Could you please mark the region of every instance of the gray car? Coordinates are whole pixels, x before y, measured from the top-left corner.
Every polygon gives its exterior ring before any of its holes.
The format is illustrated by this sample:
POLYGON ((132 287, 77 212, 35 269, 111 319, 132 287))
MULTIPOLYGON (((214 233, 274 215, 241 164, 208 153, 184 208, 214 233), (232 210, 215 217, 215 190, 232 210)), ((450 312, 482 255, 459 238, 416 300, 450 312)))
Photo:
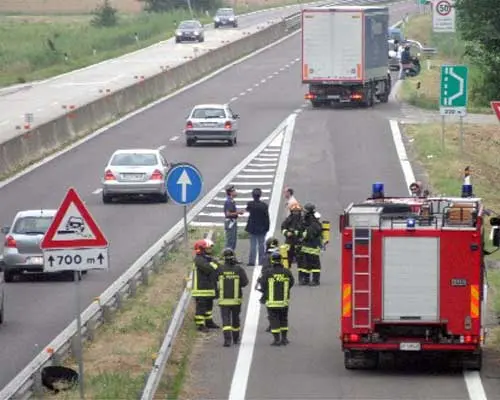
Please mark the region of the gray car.
POLYGON ((180 43, 184 41, 189 41, 204 42, 204 28, 200 21, 196 20, 186 20, 188 21, 183 21, 179 24, 177 29, 175 33, 175 42, 180 43))
POLYGON ((214 28, 216 29, 222 26, 230 26, 235 28, 238 27, 238 20, 236 14, 232 8, 221 8, 217 10, 217 11, 214 17, 214 28))
POLYGON ((202 104, 194 107, 187 118, 186 125, 184 131, 187 146, 191 146, 201 141, 222 141, 227 142, 230 147, 237 143, 237 136, 239 115, 235 114, 227 104, 202 104))
POLYGON ((4 321, 5 312, 4 314, 5 297, 4 282, 4 281, 2 276, 0 274, 0 326, 4 321))
POLYGON ((103 203, 111 203, 114 198, 134 196, 147 196, 156 198, 160 202, 165 203, 168 201, 168 197, 165 184, 166 176, 170 166, 158 149, 122 149, 114 152, 110 158, 104 170, 102 181, 102 199, 103 203))
POLYGON ((19 274, 32 273, 39 273, 43 272, 43 255, 40 244, 55 215, 58 210, 50 209, 43 210, 31 210, 21 211, 17 213, 13 221, 12 226, 3 227, 1 231, 6 235, 3 250, 3 260, 4 278, 5 282, 12 282, 15 276, 19 274))

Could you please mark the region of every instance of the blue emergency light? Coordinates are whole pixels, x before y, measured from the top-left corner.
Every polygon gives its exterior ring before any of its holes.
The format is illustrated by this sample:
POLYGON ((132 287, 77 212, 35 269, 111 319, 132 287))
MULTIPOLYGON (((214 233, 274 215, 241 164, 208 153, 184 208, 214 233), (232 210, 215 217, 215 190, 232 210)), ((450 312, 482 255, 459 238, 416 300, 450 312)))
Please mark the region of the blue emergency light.
POLYGON ((383 198, 384 196, 384 184, 379 182, 375 182, 377 183, 372 184, 372 198, 383 198))
POLYGON ((415 229, 416 223, 415 219, 411 218, 408 218, 407 221, 406 226, 407 224, 407 228, 408 230, 412 229, 415 229))
POLYGON ((462 193, 461 197, 465 198, 472 197, 473 197, 473 186, 470 184, 465 184, 463 185, 462 186, 462 193))

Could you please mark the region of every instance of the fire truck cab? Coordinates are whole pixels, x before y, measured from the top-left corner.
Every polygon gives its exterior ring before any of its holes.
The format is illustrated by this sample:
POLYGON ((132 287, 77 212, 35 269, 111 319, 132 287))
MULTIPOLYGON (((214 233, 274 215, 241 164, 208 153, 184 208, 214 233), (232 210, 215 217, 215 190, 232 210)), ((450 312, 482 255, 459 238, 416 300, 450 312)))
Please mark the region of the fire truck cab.
MULTIPOLYGON (((481 198, 469 197, 388 198, 383 195, 383 184, 378 184, 379 192, 374 192, 371 198, 363 202, 350 204, 340 217, 339 226, 341 237, 341 281, 342 289, 341 332, 340 336, 346 369, 372 369, 377 367, 381 354, 399 355, 410 352, 428 356, 444 355, 465 368, 480 370, 482 363, 482 349, 486 333, 484 328, 487 292, 484 259, 485 228, 484 223, 485 212, 481 198)), ((493 245, 498 248, 500 244, 500 230, 494 229, 493 245)), ((491 218, 489 223, 497 228, 500 224, 500 218, 491 218)))

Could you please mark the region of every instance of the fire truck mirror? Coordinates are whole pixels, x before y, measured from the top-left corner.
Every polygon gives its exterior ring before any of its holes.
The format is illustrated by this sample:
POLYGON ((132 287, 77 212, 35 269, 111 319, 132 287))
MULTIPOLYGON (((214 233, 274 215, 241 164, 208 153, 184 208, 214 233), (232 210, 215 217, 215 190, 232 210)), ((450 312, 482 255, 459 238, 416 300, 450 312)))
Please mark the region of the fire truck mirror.
POLYGON ((345 214, 339 216, 339 233, 342 233, 343 229, 344 231, 346 219, 345 214))
POLYGON ((492 243, 494 247, 500 247, 500 229, 498 228, 497 228, 493 230, 493 238, 492 243))
POLYGON ((500 218, 496 217, 492 217, 491 219, 490 217, 490 225, 493 226, 500 226, 500 218))

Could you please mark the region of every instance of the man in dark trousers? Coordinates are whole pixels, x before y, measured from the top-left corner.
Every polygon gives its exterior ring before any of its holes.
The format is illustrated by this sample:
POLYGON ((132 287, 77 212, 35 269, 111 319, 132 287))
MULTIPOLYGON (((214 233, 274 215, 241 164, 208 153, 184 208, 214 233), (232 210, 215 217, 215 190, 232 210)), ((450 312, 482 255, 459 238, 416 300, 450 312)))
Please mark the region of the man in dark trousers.
POLYGON ((223 328, 224 343, 224 347, 230 347, 231 343, 239 344, 240 336, 240 318, 242 299, 243 295, 242 288, 247 286, 249 282, 247 275, 243 268, 239 265, 233 250, 228 248, 223 251, 224 264, 217 269, 218 279, 218 304, 220 308, 223 328))
POLYGON ((266 271, 262 276, 262 287, 264 294, 266 307, 267 307, 271 325, 271 332, 275 340, 270 344, 273 346, 287 345, 289 343, 288 336, 288 315, 290 295, 290 291, 294 284, 294 278, 290 270, 284 267, 281 262, 281 256, 278 250, 271 254, 271 268, 266 271))
POLYGON ((303 276, 306 271, 303 270, 303 266, 301 260, 301 253, 295 250, 299 249, 300 241, 302 240, 303 228, 302 208, 299 203, 294 203, 289 207, 290 211, 289 216, 285 219, 281 225, 282 234, 285 236, 285 243, 288 248, 288 262, 291 267, 294 260, 297 261, 299 281, 302 280, 303 276))
POLYGON ((301 251, 303 255, 304 269, 305 270, 304 279, 300 284, 304 285, 309 283, 313 286, 318 286, 320 283, 321 266, 320 257, 322 245, 322 224, 316 216, 316 209, 315 205, 311 203, 307 203, 304 207, 304 224, 303 239, 301 247, 301 251), (310 276, 312 273, 312 280, 310 283, 310 276))
POLYGON ((217 329, 220 327, 213 322, 213 301, 216 296, 217 274, 217 270, 219 266, 213 259, 211 255, 214 245, 212 241, 208 239, 202 239, 195 242, 194 248, 195 252, 193 278, 192 290, 191 294, 195 301, 195 322, 199 331, 206 332, 210 329, 217 329))
MULTIPOLYGON (((271 254, 274 252, 279 251, 279 240, 273 237, 271 237, 266 240, 266 253, 263 260, 262 265, 261 273, 258 279, 257 278, 257 283, 255 289, 263 293, 262 294, 260 301, 261 304, 265 304, 265 300, 266 301, 262 286, 262 276, 268 272, 272 266, 271 261, 271 254)), ((268 318, 269 324, 265 332, 271 332, 270 318, 268 313, 268 318)))
POLYGON ((242 210, 237 210, 236 203, 234 199, 236 197, 237 193, 234 185, 229 185, 226 189, 226 200, 224 204, 224 212, 225 218, 224 222, 225 236, 225 247, 235 250, 237 241, 237 228, 238 230, 237 221, 238 217, 245 212, 242 210))
POLYGON ((255 262, 257 261, 258 265, 262 265, 263 258, 265 253, 264 246, 265 237, 269 229, 270 221, 268 207, 267 203, 260 200, 262 193, 261 188, 255 188, 252 192, 253 200, 247 203, 246 209, 249 214, 245 231, 248 232, 250 236, 250 248, 248 266, 255 266, 255 262), (257 258, 257 252, 258 254, 258 261, 257 258))

